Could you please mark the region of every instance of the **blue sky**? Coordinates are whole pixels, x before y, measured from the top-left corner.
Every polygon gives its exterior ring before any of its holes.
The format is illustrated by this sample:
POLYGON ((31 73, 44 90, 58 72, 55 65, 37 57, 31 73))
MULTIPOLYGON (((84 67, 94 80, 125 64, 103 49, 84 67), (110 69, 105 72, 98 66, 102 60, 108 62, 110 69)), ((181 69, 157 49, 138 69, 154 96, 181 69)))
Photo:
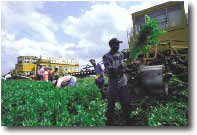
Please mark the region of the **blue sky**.
POLYGON ((102 56, 109 51, 108 41, 113 37, 116 37, 124 41, 120 49, 128 48, 127 39, 127 31, 132 31, 132 21, 131 14, 137 11, 156 5, 163 3, 168 1, 161 0, 163 1, 150 1, 146 2, 142 1, 125 1, 121 2, 112 1, 108 2, 106 1, 102 2, 94 1, 74 1, 70 2, 66 1, 43 2, 45 1, 37 2, 28 2, 12 1, 2 2, 1 7, 1 40, 1 50, 2 54, 1 65, 2 74, 10 71, 8 70, 15 68, 15 64, 17 63, 17 57, 22 55, 29 56, 38 56, 43 55, 78 59, 80 65, 84 65, 88 64, 88 59, 95 58, 97 62, 101 61, 102 56))

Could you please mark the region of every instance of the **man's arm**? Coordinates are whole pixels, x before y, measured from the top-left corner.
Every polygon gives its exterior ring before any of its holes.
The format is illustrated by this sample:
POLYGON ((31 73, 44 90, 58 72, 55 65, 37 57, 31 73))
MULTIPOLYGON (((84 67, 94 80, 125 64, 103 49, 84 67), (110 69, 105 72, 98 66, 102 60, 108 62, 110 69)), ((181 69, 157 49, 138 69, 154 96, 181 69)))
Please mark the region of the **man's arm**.
POLYGON ((121 51, 121 52, 123 55, 124 59, 129 59, 130 53, 130 51, 123 51, 125 50, 121 51))

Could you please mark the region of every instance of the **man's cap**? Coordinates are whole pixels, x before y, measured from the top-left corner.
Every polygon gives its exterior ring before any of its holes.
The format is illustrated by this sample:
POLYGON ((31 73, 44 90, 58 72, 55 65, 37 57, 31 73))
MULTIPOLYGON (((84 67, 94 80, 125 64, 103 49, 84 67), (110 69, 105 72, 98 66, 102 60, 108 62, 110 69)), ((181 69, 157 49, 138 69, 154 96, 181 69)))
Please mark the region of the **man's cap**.
POLYGON ((109 45, 111 45, 115 43, 123 43, 123 41, 121 41, 116 38, 112 38, 109 42, 109 45))

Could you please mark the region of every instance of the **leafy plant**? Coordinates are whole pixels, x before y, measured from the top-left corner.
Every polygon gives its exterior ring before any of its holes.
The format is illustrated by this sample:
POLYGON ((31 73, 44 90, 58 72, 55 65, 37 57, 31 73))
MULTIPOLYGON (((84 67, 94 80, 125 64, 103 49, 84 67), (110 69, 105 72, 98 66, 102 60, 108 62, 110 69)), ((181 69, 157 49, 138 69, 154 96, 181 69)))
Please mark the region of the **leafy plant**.
POLYGON ((59 73, 59 77, 62 76, 66 75, 68 72, 62 68, 60 68, 59 73))
POLYGON ((84 79, 78 79, 77 86, 70 88, 55 88, 51 83, 47 82, 27 80, 10 80, 2 81, 2 99, 1 97, 2 109, 1 114, 2 126, 59 126, 63 127, 68 126, 104 126, 106 118, 105 116, 106 106, 106 101, 101 99, 100 91, 99 90, 94 83, 94 78, 86 78, 84 79))
POLYGON ((182 103, 175 101, 173 102, 168 103, 165 105, 159 105, 159 107, 152 107, 151 110, 148 115, 148 125, 151 126, 188 126, 188 117, 186 112, 188 111, 187 108, 187 103, 182 103))
POLYGON ((181 81, 179 77, 175 75, 173 75, 169 81, 168 83, 169 87, 169 94, 166 98, 166 96, 159 95, 153 96, 146 96, 142 99, 136 102, 133 96, 133 103, 136 105, 132 105, 132 111, 130 115, 133 121, 134 125, 139 126, 179 126, 189 126, 189 103, 188 105, 189 94, 187 84, 182 81, 181 81))
POLYGON ((146 14, 145 19, 145 24, 140 25, 140 30, 136 40, 131 40, 129 44, 131 45, 128 45, 132 47, 130 55, 130 60, 135 61, 140 54, 147 54, 152 47, 152 46, 156 46, 159 42, 159 36, 166 33, 166 31, 159 31, 158 25, 158 21, 156 19, 152 19, 148 16, 146 14))
MULTIPOLYGON (((90 78, 77 79, 77 86, 70 88, 55 88, 52 84, 48 82, 28 80, 10 80, 2 81, 1 86, 2 89, 1 94, 1 126, 56 126, 62 127, 79 126, 105 126, 106 117, 105 113, 107 109, 107 102, 101 98, 101 95, 99 90, 95 84, 94 78, 88 77, 90 78)), ((188 126, 189 124, 188 96, 189 96, 187 85, 178 78, 178 77, 174 75, 169 82, 169 90, 174 92, 170 92, 168 97, 162 100, 162 96, 153 97, 149 96, 145 96, 143 99, 138 101, 132 98, 132 108, 130 116, 134 124, 132 125, 141 126, 188 126)), ((120 103, 117 102, 115 105, 115 118, 117 122, 121 124, 121 112, 122 114, 120 103)))

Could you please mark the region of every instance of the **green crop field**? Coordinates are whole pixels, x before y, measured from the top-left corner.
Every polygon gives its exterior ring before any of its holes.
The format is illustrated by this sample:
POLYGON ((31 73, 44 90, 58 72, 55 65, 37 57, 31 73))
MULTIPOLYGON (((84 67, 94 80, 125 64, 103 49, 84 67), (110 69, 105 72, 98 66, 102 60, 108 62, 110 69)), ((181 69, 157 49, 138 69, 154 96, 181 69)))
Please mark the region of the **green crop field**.
POLYGON ((106 102, 103 100, 101 100, 101 96, 97 88, 91 78, 88 78, 83 80, 78 80, 78 84, 76 87, 68 88, 60 89, 62 88, 54 88, 51 83, 47 82, 34 81, 28 80, 8 80, 2 82, 2 126, 104 126, 106 117, 105 116, 106 106, 106 102))
MULTIPOLYGON (((82 79, 78 79, 77 86, 70 88, 56 88, 49 82, 45 82, 30 80, 7 80, 1 82, 1 126, 56 126, 60 127, 81 126, 106 126, 105 123, 106 119, 105 113, 107 110, 107 100, 102 100, 99 90, 94 83, 94 79, 89 77, 82 79)), ((187 85, 175 76, 173 76, 169 83, 170 95, 165 99, 160 100, 159 97, 154 98, 146 96, 144 99, 132 106, 132 111, 130 115, 133 121, 133 124, 128 126, 189 126, 188 111, 188 90, 187 85)), ((121 123, 121 106, 117 101, 115 111, 116 121, 121 123)))

